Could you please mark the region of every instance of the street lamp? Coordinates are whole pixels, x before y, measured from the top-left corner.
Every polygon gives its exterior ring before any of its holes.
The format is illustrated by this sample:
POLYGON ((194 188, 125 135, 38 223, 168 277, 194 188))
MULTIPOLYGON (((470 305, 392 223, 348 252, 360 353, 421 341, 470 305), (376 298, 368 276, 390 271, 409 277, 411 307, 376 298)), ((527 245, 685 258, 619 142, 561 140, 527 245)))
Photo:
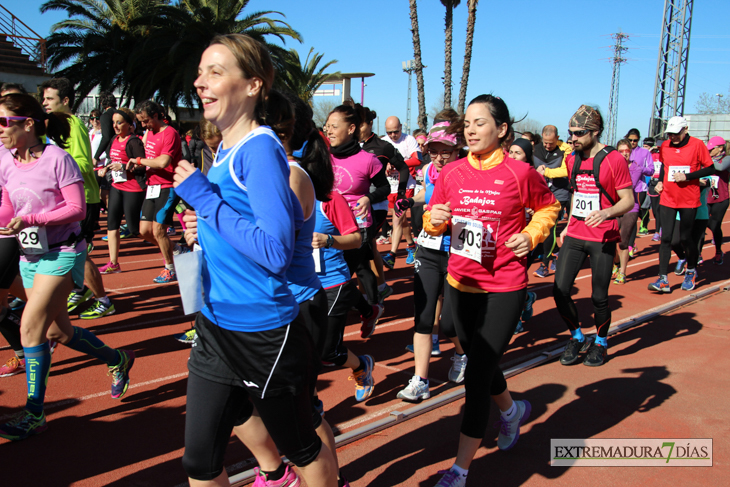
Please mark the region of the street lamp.
POLYGON ((410 60, 402 62, 402 67, 404 72, 408 73, 408 87, 407 110, 406 121, 405 125, 406 127, 405 134, 410 134, 411 110, 411 93, 412 77, 412 73, 415 69, 415 60, 410 60))

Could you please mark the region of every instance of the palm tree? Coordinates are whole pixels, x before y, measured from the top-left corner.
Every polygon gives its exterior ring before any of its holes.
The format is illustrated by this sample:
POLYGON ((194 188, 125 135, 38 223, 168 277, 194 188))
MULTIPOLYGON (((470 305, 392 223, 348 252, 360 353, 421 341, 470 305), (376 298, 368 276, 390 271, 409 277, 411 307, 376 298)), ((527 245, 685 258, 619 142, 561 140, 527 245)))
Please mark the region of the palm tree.
POLYGON ((267 45, 275 60, 276 67, 280 67, 288 51, 265 41, 271 35, 285 42, 289 38, 301 41, 301 35, 286 22, 268 17, 272 15, 285 16, 279 11, 258 11, 239 17, 251 0, 181 0, 178 4, 171 6, 160 6, 150 18, 140 21, 160 26, 148 38, 143 49, 135 53, 130 62, 137 70, 133 84, 133 91, 136 99, 154 96, 167 106, 176 107, 180 102, 189 107, 194 106, 197 99, 193 83, 197 76, 198 64, 202 53, 215 36, 221 34, 239 33, 246 34, 267 45))
POLYGON ((417 121, 420 129, 427 131, 427 122, 428 117, 425 104, 425 96, 423 76, 423 69, 417 12, 417 0, 409 0, 410 10, 411 26, 414 50, 415 70, 417 78, 417 85, 419 112, 417 121))
MULTIPOLYGON (((316 53, 312 56, 315 49, 311 48, 302 66, 299 54, 296 50, 292 49, 288 51, 287 55, 284 59, 284 65, 282 70, 278 71, 277 76, 277 85, 280 87, 293 93, 311 105, 313 96, 316 91, 325 81, 330 74, 323 73, 327 68, 339 61, 333 60, 327 62, 324 66, 317 68, 324 55, 325 54, 316 53)), ((339 72, 331 74, 339 74, 339 72)))
POLYGON ((452 42, 453 20, 453 10, 460 4, 460 0, 441 0, 441 3, 446 7, 445 24, 445 56, 444 79, 444 108, 447 108, 451 106, 452 76, 452 42))
POLYGON ((460 113, 464 113, 465 107, 467 86, 469 77, 475 26, 476 16, 476 12, 478 0, 468 0, 468 10, 467 31, 465 51, 458 105, 458 110, 460 113))
POLYGON ((49 59, 49 69, 56 69, 65 64, 71 63, 54 74, 69 78, 77 87, 76 108, 91 90, 96 86, 109 90, 121 88, 123 95, 128 92, 130 84, 130 76, 128 63, 130 54, 139 48, 144 37, 149 34, 150 29, 136 24, 138 19, 147 15, 168 0, 49 0, 39 8, 42 13, 55 10, 66 11, 69 18, 53 25, 47 44, 49 59))

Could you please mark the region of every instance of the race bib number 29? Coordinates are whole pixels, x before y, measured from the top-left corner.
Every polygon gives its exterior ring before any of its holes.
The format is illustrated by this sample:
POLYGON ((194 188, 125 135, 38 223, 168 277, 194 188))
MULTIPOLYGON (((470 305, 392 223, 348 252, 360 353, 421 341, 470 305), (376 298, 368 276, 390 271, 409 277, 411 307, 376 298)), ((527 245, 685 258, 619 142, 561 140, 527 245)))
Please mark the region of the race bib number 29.
POLYGON ((49 249, 47 239, 46 227, 26 227, 17 234, 17 239, 25 254, 35 254, 35 255, 47 253, 49 249))

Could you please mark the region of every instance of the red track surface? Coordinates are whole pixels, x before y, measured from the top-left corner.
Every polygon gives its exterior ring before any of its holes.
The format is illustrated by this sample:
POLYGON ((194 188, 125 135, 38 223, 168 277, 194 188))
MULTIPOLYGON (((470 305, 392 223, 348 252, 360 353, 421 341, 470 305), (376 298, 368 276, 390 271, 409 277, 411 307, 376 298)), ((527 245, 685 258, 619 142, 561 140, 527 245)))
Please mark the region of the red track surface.
MULTIPOLYGON (((92 330, 111 346, 135 350, 137 356, 129 392, 120 402, 109 397, 110 380, 103 365, 62 346, 55 351, 46 399, 49 430, 41 435, 15 444, 0 439, 4 485, 177 486, 187 481, 180 463, 183 449, 187 348, 170 337, 189 328, 192 319, 183 317, 176 285, 153 284, 163 265, 158 251, 136 239, 123 241, 120 261, 124 273, 103 277, 118 313, 95 321, 75 320, 74 324, 92 330)), ((486 485, 485 478, 518 485, 528 481, 539 485, 547 479, 578 480, 582 474, 601 475, 602 483, 642 484, 653 480, 676 479, 683 484, 714 485, 721 471, 727 479, 727 464, 719 454, 712 469, 633 469, 627 478, 624 469, 560 469, 547 467, 549 437, 715 437, 715 453, 727 450, 727 417, 721 397, 728 397, 730 389, 725 375, 710 372, 729 370, 724 346, 730 324, 723 294, 610 339, 610 362, 601 368, 563 367, 554 362, 510 379, 510 389, 533 402, 533 417, 515 451, 505 454, 495 451, 495 433, 489 432, 472 468, 469 485, 486 485)), ((327 420, 343 432, 409 406, 394 397, 412 375, 413 358, 403 348, 412 341, 412 271, 399 255, 397 268, 385 275, 395 291, 372 338, 361 341, 354 315, 345 335, 354 353, 371 353, 377 362, 375 395, 362 404, 354 400, 354 386, 345 370, 325 371, 317 385, 327 410, 327 420)), ((339 450, 342 466, 354 486, 434 485, 436 470, 449 467, 455 454, 462 400, 339 450)), ((628 284, 610 288, 614 322, 686 295, 678 289, 682 278, 669 275, 675 291, 670 297, 651 293, 645 287, 657 275, 657 244, 644 237, 636 240, 642 251, 630 263, 628 284)), ((530 289, 539 293, 534 316, 526 325, 526 332, 515 337, 503 362, 515 362, 566 338, 567 332, 554 307, 551 294, 552 278, 536 279, 530 271, 530 289)), ((24 405, 26 390, 24 375, 0 379, 0 415, 2 419, 24 405)), ((442 340, 443 356, 431 360, 432 398, 457 385, 442 382, 451 364, 451 345, 442 340)), ((730 261, 720 268, 709 262, 714 254, 708 238, 704 255, 708 262, 699 267, 700 288, 730 278, 730 261)), ((576 300, 585 328, 592 330, 589 267, 578 275, 576 300)), ((230 475, 249 468, 249 453, 233 438, 226 459, 230 475)), ((94 256, 99 265, 106 263, 106 244, 98 239, 94 256)), ((6 346, 0 353, 3 362, 12 353, 6 346)))

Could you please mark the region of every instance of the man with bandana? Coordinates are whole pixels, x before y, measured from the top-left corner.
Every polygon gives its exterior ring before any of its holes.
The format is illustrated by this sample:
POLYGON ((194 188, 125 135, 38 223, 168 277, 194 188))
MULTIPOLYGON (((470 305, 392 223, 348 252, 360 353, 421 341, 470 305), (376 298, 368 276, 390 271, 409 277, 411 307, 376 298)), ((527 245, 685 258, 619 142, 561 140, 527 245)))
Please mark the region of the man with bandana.
POLYGON ((560 257, 557 262, 553 293, 556 305, 571 334, 571 338, 560 359, 562 365, 576 364, 580 357, 580 352, 588 350, 582 364, 589 366, 601 366, 607 359, 607 335, 611 320, 608 293, 617 241, 621 240, 617 218, 633 208, 634 198, 632 183, 625 159, 616 151, 599 142, 604 126, 602 117, 598 110, 583 104, 570 120, 569 138, 573 141, 575 152, 568 156, 566 163, 573 191, 569 223, 560 235, 561 243, 560 257), (572 287, 586 257, 590 257, 592 276, 592 298, 597 337, 591 345, 582 332, 575 304, 571 297, 572 287), (602 158, 600 162, 598 184, 594 176, 594 157, 602 158), (579 163, 574 177, 573 169, 579 163))

